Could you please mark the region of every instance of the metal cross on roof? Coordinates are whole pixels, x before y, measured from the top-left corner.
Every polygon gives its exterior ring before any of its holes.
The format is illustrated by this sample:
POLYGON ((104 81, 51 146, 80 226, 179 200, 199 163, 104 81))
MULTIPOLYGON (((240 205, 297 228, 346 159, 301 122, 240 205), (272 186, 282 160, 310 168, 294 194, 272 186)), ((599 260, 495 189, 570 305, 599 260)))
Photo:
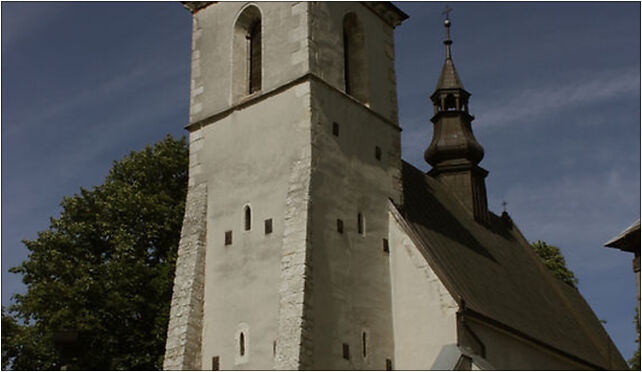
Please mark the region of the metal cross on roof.
POLYGON ((451 8, 447 5, 446 4, 444 11, 443 10, 442 14, 446 15, 446 19, 450 20, 449 19, 449 15, 450 13, 453 9, 451 8))
POLYGON ((502 201, 501 206, 502 204, 503 210, 505 213, 506 211, 506 205, 509 204, 505 201, 502 201))

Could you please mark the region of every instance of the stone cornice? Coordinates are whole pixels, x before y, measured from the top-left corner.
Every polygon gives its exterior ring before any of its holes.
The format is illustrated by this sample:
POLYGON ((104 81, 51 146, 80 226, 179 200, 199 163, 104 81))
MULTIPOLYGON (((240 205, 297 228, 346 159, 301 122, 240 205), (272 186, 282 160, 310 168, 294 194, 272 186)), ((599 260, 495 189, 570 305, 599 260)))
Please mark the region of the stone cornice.
POLYGON ((370 1, 368 2, 360 2, 365 6, 376 14, 385 22, 393 28, 399 26, 403 21, 409 17, 408 15, 395 6, 390 2, 382 2, 370 1))
POLYGON ((182 5, 193 14, 206 7, 213 4, 218 3, 214 1, 181 1, 182 5))
MULTIPOLYGON (((372 11, 377 15, 385 22, 393 28, 399 26, 403 21, 409 17, 408 15, 395 6, 390 2, 377 2, 374 1, 370 2, 362 2, 363 5, 372 11)), ((182 1, 183 6, 193 14, 210 5, 217 3, 216 1, 182 1)))
POLYGON ((190 131, 204 127, 225 117, 236 111, 255 104, 286 90, 305 81, 313 80, 321 83, 330 88, 337 93, 358 104, 358 106, 375 116, 389 126, 399 131, 402 131, 398 124, 385 117, 381 114, 364 105, 349 95, 337 89, 321 78, 312 73, 306 73, 298 78, 294 79, 287 83, 263 93, 259 92, 247 97, 240 102, 235 104, 230 107, 218 112, 198 121, 189 124, 185 126, 186 130, 190 131))

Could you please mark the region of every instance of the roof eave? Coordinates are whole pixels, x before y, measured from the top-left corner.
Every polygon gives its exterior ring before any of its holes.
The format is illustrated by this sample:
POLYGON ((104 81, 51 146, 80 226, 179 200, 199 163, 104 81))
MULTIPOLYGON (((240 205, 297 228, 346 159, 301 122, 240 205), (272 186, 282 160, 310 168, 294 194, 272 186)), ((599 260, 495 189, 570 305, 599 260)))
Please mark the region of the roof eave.
POLYGON ((616 236, 609 240, 608 242, 604 243, 604 246, 612 248, 616 248, 625 251, 632 252, 636 252, 640 250, 640 221, 639 219, 616 236))

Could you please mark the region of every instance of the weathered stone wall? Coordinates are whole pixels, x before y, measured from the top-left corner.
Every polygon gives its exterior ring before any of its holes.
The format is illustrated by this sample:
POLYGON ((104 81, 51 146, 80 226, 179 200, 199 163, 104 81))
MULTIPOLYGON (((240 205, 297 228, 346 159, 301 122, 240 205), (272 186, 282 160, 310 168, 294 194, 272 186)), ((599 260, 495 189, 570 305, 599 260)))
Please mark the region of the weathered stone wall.
POLYGON ((200 360, 201 348, 201 331, 203 312, 203 291, 205 240, 206 233, 207 189, 205 184, 200 184, 189 187, 186 202, 185 213, 179 246, 168 330, 165 357, 163 366, 164 370, 192 370, 201 368, 200 360))
POLYGON ((310 311, 312 307, 312 280, 310 228, 310 188, 311 154, 307 152, 293 164, 290 179, 289 188, 286 200, 286 208, 284 224, 283 243, 281 254, 281 282, 279 292, 280 297, 279 308, 279 324, 276 351, 275 370, 287 370, 308 369, 311 365, 310 357, 313 347, 309 332, 312 322, 310 311))

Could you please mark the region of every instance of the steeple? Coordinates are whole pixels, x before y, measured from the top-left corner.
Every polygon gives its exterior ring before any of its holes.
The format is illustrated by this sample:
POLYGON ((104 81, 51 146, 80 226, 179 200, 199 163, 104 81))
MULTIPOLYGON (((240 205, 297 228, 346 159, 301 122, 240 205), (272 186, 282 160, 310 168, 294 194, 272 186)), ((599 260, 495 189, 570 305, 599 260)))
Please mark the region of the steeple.
POLYGON ((450 33, 451 22, 448 14, 450 10, 447 6, 444 24, 446 31, 446 38, 444 42, 446 49, 446 57, 435 91, 430 97, 434 107, 434 115, 431 119, 434 125, 433 138, 424 155, 425 160, 433 167, 428 174, 442 182, 464 205, 473 215, 478 222, 487 223, 488 219, 488 214, 485 183, 484 179, 489 172, 478 166, 484 155, 484 150, 474 137, 471 126, 474 117, 468 113, 468 101, 471 95, 464 88, 455 68, 452 57, 450 33))
POLYGON ((442 69, 442 71, 438 81, 436 89, 464 89, 460 79, 456 71, 452 58, 451 49, 452 41, 450 38, 450 29, 451 23, 447 16, 447 18, 444 22, 446 29, 446 40, 443 41, 446 47, 446 60, 442 69))

